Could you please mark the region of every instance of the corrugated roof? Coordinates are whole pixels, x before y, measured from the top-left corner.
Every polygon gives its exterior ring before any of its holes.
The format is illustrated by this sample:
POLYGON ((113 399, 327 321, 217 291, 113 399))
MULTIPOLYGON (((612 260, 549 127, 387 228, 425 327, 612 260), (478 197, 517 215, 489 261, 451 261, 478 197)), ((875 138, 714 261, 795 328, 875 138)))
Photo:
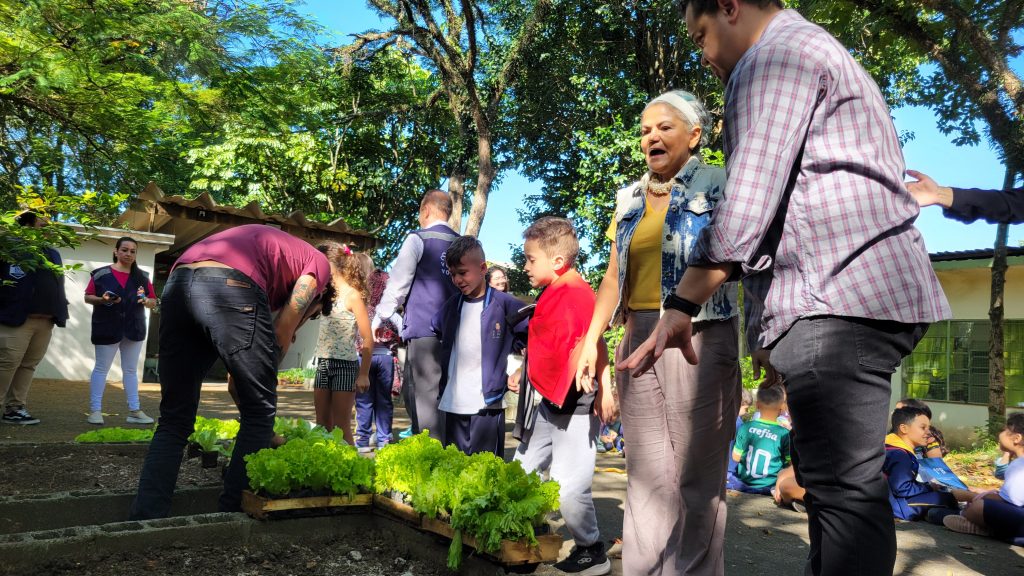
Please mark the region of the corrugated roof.
MULTIPOLYGON (((986 248, 984 249, 979 249, 959 251, 939 252, 930 254, 930 258, 932 262, 956 261, 965 260, 980 260, 994 258, 994 248, 986 248)), ((1007 257, 1020 256, 1024 256, 1024 247, 1007 247, 1007 257)))
POLYGON ((226 205, 219 205, 207 191, 192 200, 179 195, 165 195, 155 182, 150 182, 139 195, 137 201, 117 220, 134 230, 171 233, 177 236, 176 248, 182 248, 223 228, 246 223, 261 223, 273 225, 301 237, 329 238, 351 245, 360 250, 368 250, 376 247, 377 239, 366 231, 352 228, 340 217, 328 223, 308 220, 302 211, 294 211, 286 215, 264 213, 257 202, 253 202, 242 208, 226 205), (189 226, 185 221, 190 221, 196 226, 189 226))

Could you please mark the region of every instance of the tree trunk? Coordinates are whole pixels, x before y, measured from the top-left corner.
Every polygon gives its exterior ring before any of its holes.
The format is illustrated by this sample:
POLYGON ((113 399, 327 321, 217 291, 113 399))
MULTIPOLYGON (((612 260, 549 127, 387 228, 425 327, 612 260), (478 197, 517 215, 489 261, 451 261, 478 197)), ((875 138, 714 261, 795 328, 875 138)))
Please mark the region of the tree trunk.
POLYGON ((452 201, 452 212, 449 218, 448 223, 451 228, 457 232, 461 231, 463 204, 465 192, 466 165, 460 160, 453 169, 448 178, 448 192, 452 201))
POLYGON ((481 229, 487 206, 489 192, 495 177, 495 170, 492 160, 492 142, 489 124, 483 116, 483 112, 478 110, 476 124, 478 139, 478 170, 476 187, 473 196, 471 209, 465 231, 465 235, 478 236, 481 229))
MULTIPOLYGON (((1004 340, 1003 328, 1005 279, 1007 268, 1007 252, 1008 224, 998 224, 993 257, 991 295, 989 315, 990 322, 988 433, 995 438, 1004 427, 1006 414, 1005 397, 1004 340)), ((1003 190, 1010 190, 1015 182, 1015 173, 1012 167, 1007 167, 1003 190)))

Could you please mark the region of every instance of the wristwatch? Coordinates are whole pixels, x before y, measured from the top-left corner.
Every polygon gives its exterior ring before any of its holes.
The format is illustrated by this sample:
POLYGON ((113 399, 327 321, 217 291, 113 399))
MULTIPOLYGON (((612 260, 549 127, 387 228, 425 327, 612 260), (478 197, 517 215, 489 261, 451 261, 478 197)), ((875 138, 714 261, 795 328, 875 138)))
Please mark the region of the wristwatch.
POLYGON ((695 317, 700 313, 702 306, 680 297, 673 292, 671 292, 666 298, 663 304, 663 308, 666 310, 677 310, 691 317, 695 317))

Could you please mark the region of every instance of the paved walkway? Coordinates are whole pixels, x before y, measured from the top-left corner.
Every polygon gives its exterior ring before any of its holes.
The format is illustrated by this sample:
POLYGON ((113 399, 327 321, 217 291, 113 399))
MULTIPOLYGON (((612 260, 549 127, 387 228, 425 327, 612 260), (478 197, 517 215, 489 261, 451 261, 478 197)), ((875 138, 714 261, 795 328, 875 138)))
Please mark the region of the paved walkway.
MULTIPOLYGON (((808 546, 806 520, 803 515, 775 507, 770 498, 730 493, 726 548, 726 573, 730 576, 762 574, 800 575, 808 546)), ((923 523, 903 523, 896 525, 899 550, 896 574, 920 576, 1007 576, 1024 574, 1024 549, 984 538, 958 534, 923 523)), ((29 410, 43 422, 36 426, 17 427, 8 425, 0 427, 0 442, 67 442, 82 432, 96 428, 85 422, 89 385, 83 382, 41 381, 34 382, 30 393, 29 410)), ((626 478, 623 459, 615 455, 599 455, 594 484, 594 494, 603 539, 620 538, 626 478)), ((204 386, 200 413, 205 416, 227 418, 238 415, 222 383, 204 386)), ((283 416, 313 418, 312 397, 309 391, 281 390, 278 413, 283 416)), ((122 425, 126 410, 122 389, 111 385, 105 395, 106 425, 122 425)), ((142 385, 142 408, 155 417, 158 411, 159 391, 157 385, 142 385)), ((403 412, 396 416, 396 430, 408 424, 403 412)), ((620 562, 615 561, 613 574, 622 575, 620 562)), ((537 574, 550 574, 554 571, 541 568, 537 574)), ((567 553, 570 544, 566 543, 562 553, 567 553)), ((509 454, 514 447, 510 437, 509 454)))

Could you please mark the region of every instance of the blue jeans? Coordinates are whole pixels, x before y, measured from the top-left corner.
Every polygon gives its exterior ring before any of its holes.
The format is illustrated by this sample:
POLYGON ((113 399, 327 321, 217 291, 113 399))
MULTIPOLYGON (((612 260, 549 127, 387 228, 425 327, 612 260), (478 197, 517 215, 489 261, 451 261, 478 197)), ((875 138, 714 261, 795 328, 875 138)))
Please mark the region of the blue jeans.
POLYGON ((394 357, 388 352, 379 352, 375 351, 372 358, 369 374, 370 387, 365 393, 357 393, 355 400, 357 425, 356 442, 358 446, 368 446, 371 433, 371 427, 376 424, 377 447, 381 447, 392 441, 391 432, 394 408, 391 393, 394 375, 394 357))
POLYGON ((773 346, 770 362, 785 382, 793 424, 793 460, 798 483, 805 488, 811 546, 804 574, 851 574, 892 575, 896 555, 896 540, 888 484, 882 472, 890 395, 890 379, 903 357, 911 352, 928 325, 839 317, 813 317, 799 320, 773 346))
POLYGON ((276 411, 277 366, 280 350, 276 339, 270 307, 265 292, 245 275, 234 269, 208 267, 195 269, 179 268, 173 271, 163 291, 159 344, 161 398, 159 423, 142 468, 137 495, 131 510, 131 519, 161 518, 168 515, 187 437, 193 432, 203 379, 218 357, 223 361, 235 384, 241 423, 219 502, 220 511, 240 511, 241 491, 249 486, 243 457, 270 445, 276 411))

